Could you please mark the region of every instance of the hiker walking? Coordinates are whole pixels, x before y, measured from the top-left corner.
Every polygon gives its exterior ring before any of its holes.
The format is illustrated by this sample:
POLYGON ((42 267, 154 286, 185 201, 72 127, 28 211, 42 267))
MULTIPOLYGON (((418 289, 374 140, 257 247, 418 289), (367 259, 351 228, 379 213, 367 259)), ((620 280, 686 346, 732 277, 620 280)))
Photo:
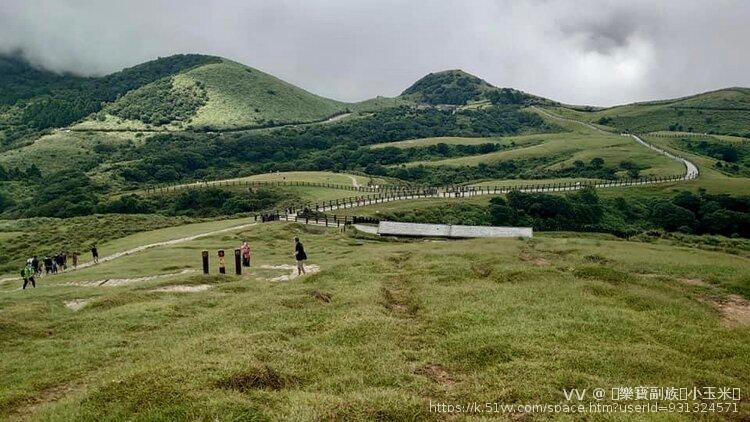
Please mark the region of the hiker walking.
POLYGON ((53 272, 53 261, 51 257, 47 256, 45 256, 44 261, 43 259, 45 270, 45 274, 47 275, 53 272))
POLYGON ((31 265, 27 264, 22 270, 21 273, 24 282, 23 285, 23 290, 25 290, 30 281, 32 287, 36 288, 35 287, 35 279, 34 277, 35 273, 31 265))
POLYGON ((77 268, 79 255, 80 255, 76 250, 72 255, 72 264, 75 270, 77 268))
POLYGON ((294 237, 294 255, 297 265, 298 275, 302 275, 306 273, 304 267, 304 262, 307 258, 303 245, 300 241, 298 237, 294 237))
POLYGON ((64 272, 64 261, 63 254, 61 251, 59 254, 55 256, 55 261, 57 270, 61 271, 59 272, 64 272))
POLYGON ((94 264, 98 264, 99 260, 99 256, 97 247, 98 246, 94 245, 91 247, 91 251, 94 264))
POLYGON ((242 265, 244 267, 249 267, 250 265, 251 250, 247 241, 244 241, 241 247, 242 265))
POLYGON ((37 256, 35 255, 32 259, 31 265, 32 263, 32 270, 33 268, 35 274, 37 274, 41 275, 40 261, 39 260, 37 256))

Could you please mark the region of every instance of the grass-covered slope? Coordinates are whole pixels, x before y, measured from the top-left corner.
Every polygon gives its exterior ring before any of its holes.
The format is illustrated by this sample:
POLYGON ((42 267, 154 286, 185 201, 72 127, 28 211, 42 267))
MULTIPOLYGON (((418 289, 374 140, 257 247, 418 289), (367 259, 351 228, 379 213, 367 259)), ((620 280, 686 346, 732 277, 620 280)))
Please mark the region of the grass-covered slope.
MULTIPOLYGON (((274 223, 223 232, 170 246, 151 249, 79 271, 44 278, 33 291, 15 291, 18 283, 0 285, 0 417, 42 420, 195 420, 442 420, 446 415, 430 412, 429 402, 451 403, 568 404, 562 389, 613 388, 619 386, 727 386, 750 389, 750 333, 722 303, 744 303, 727 293, 747 281, 745 257, 667 245, 619 241, 604 237, 542 237, 529 242, 513 239, 440 242, 390 242, 354 238, 336 231, 274 223), (135 277, 200 269, 200 250, 211 249, 211 271, 215 273, 215 250, 237 247, 244 238, 253 246, 253 265, 244 277, 181 275, 131 281, 135 277), (319 265, 320 273, 288 282, 268 281, 290 271, 263 267, 290 264, 290 238, 300 235, 310 256, 308 265, 319 265), (112 286, 80 283, 114 278, 131 280, 130 284, 112 286), (203 285, 206 290, 191 292, 168 291, 178 285, 203 285), (83 305, 77 312, 65 305, 83 305)), ((99 245, 103 254, 244 223, 239 221, 162 229, 99 245)), ((746 419, 749 406, 743 401, 729 418, 746 419)), ((611 420, 611 414, 591 414, 590 420, 611 420)), ((660 421, 671 414, 647 414, 642 417, 660 421)))
POLYGON ((322 120, 347 110, 346 104, 315 95, 266 73, 228 60, 207 64, 176 75, 167 80, 158 81, 132 92, 105 108, 98 118, 80 125, 78 129, 135 129, 164 127, 173 129, 180 128, 215 130, 262 126, 271 126, 322 120))
POLYGON ((622 130, 638 132, 671 131, 683 131, 743 136, 750 137, 750 88, 729 88, 677 99, 624 105, 598 110, 582 108, 571 108, 559 107, 554 110, 561 114, 584 121, 601 124, 622 130))
POLYGON ((219 61, 216 57, 191 54, 192 55, 176 55, 151 61, 102 77, 79 77, 71 75, 58 75, 51 72, 35 68, 21 58, 14 56, 0 56, 0 143, 0 147, 8 148, 13 146, 26 138, 37 135, 40 130, 69 125, 101 109, 102 105, 112 101, 132 90, 178 73, 199 65, 219 61))

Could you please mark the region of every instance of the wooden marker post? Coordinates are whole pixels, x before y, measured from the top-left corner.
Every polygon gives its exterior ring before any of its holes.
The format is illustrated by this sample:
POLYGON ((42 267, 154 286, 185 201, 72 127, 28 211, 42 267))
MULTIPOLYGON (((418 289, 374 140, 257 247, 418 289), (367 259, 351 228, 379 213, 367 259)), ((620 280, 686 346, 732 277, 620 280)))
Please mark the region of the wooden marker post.
POLYGON ((226 272, 225 266, 226 266, 225 258, 225 254, 224 250, 219 250, 218 252, 219 266, 219 273, 221 274, 225 274, 226 272))
POLYGON ((236 275, 240 275, 242 274, 241 261, 241 253, 240 249, 235 249, 234 251, 235 265, 235 271, 236 275))
POLYGON ((209 274, 209 254, 207 250, 203 250, 205 251, 202 251, 202 261, 203 273, 205 274, 209 274))

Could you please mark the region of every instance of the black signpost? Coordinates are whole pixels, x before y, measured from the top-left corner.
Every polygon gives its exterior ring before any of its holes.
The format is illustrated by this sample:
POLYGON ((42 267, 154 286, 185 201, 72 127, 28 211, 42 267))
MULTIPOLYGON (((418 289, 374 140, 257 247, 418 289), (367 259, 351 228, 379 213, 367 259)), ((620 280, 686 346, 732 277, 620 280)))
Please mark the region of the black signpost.
POLYGON ((236 275, 240 275, 242 274, 241 263, 241 253, 240 249, 235 249, 234 251, 235 265, 235 269, 236 275))

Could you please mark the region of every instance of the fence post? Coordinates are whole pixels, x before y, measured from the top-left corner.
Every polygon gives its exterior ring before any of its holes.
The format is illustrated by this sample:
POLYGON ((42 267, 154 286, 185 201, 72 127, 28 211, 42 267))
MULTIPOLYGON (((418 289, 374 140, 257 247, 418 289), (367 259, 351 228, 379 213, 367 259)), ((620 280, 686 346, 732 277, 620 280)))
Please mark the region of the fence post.
POLYGON ((240 249, 235 249, 234 253, 235 257, 235 271, 236 275, 240 275, 242 274, 241 265, 241 254, 240 249))
POLYGON ((203 250, 202 253, 202 260, 203 274, 209 274, 209 253, 207 250, 203 250))

